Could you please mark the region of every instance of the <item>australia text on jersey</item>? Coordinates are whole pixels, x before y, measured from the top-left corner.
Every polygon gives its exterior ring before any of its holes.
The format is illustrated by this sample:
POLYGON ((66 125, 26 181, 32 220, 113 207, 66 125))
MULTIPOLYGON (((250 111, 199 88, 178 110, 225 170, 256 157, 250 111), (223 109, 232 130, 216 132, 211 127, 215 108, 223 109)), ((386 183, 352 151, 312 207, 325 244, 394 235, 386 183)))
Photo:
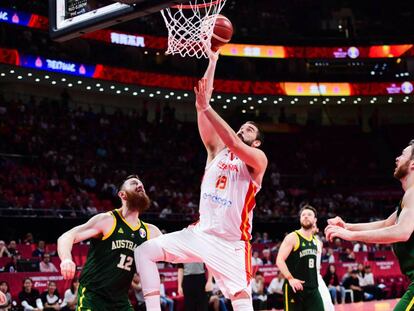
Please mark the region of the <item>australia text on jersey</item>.
POLYGON ((136 249, 138 245, 135 243, 131 241, 127 240, 117 240, 112 242, 112 250, 121 248, 125 248, 130 250, 133 251, 136 249))
POLYGON ((306 249, 300 252, 300 258, 305 257, 303 256, 315 255, 316 257, 317 253, 317 250, 315 249, 306 249))

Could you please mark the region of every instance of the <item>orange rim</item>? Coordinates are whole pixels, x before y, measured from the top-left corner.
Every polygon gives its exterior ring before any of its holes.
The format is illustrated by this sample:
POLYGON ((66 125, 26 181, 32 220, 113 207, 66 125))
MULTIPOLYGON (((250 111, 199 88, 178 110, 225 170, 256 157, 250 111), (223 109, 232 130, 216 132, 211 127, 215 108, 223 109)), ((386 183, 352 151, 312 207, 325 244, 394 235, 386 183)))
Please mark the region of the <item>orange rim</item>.
POLYGON ((171 6, 171 8, 180 9, 187 9, 202 8, 206 8, 220 3, 221 2, 225 1, 223 0, 217 0, 213 1, 209 2, 211 3, 196 4, 192 5, 192 4, 185 5, 183 4, 171 6))

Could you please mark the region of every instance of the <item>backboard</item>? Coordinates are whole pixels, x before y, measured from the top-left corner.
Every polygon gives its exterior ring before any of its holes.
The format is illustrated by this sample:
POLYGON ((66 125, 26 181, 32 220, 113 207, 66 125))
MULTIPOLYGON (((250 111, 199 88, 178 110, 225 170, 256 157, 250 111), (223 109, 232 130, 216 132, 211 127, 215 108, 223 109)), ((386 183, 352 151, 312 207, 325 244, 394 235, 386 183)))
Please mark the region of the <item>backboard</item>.
POLYGON ((63 41, 75 38, 89 32, 110 26, 116 24, 157 12, 164 8, 181 3, 188 2, 188 0, 120 0, 125 3, 115 2, 117 0, 49 0, 49 20, 50 24, 49 29, 51 38, 57 41, 63 41))

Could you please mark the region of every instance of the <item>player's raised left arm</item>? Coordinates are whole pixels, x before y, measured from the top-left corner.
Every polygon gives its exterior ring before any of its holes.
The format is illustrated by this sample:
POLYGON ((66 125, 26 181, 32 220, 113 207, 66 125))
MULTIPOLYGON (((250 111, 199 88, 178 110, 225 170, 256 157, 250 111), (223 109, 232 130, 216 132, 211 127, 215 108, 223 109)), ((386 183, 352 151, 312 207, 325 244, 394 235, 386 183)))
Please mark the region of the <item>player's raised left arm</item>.
POLYGON ((328 226, 326 230, 326 235, 329 240, 331 240, 336 237, 351 241, 359 241, 369 243, 379 243, 384 244, 408 241, 414 230, 414 189, 410 188, 405 194, 402 202, 403 208, 398 218, 398 222, 388 227, 374 230, 356 231, 350 231, 337 226, 328 226))
POLYGON ((268 161, 266 156, 262 150, 248 146, 238 137, 233 129, 212 109, 208 101, 208 90, 206 78, 204 78, 199 81, 198 88, 195 88, 196 98, 197 96, 197 102, 202 112, 209 121, 218 135, 227 147, 250 167, 254 169, 256 173, 264 173, 267 166, 268 161))

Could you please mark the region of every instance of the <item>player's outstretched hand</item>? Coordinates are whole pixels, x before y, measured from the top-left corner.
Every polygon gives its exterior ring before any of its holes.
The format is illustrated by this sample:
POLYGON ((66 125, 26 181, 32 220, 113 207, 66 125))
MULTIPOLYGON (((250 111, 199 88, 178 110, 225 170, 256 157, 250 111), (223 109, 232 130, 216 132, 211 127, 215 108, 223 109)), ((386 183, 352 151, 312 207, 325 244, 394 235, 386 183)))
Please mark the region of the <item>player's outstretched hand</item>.
POLYGON ((66 280, 70 280, 74 278, 76 270, 76 265, 73 261, 69 259, 66 259, 62 261, 60 265, 61 273, 64 279, 66 280))
POLYGON ((217 62, 220 54, 220 49, 216 51, 214 51, 204 43, 204 48, 208 57, 211 63, 212 62, 217 62))
POLYGON ((306 282, 298 279, 293 278, 288 281, 294 292, 295 294, 297 290, 298 291, 302 291, 303 290, 303 286, 302 284, 306 282))
POLYGON ((196 96, 196 106, 198 110, 203 111, 207 110, 210 106, 208 99, 209 90, 207 90, 207 78, 203 78, 198 82, 198 86, 194 87, 194 91, 196 96))
POLYGON ((341 217, 337 216, 335 218, 331 218, 327 220, 328 224, 329 225, 333 225, 338 226, 344 228, 345 228, 346 224, 344 220, 341 217))
POLYGON ((343 228, 339 226, 333 225, 328 225, 325 230, 325 234, 328 241, 332 242, 334 239, 335 238, 340 238, 348 241, 352 241, 353 239, 353 232, 343 228))

